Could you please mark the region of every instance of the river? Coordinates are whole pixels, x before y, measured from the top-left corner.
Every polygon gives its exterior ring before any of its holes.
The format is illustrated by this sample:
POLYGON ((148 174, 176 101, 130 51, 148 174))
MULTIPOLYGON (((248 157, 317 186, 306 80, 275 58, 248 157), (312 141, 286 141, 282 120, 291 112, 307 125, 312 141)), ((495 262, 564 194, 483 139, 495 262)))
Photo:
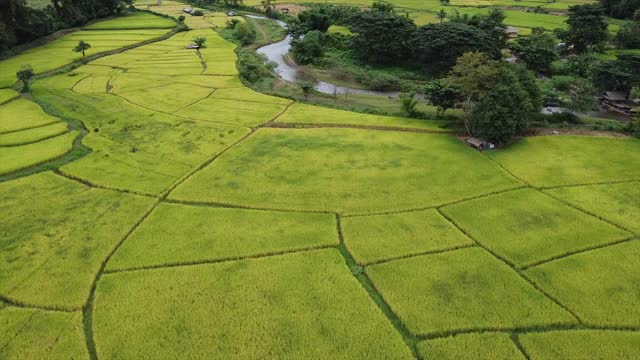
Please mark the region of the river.
MULTIPOLYGON (((274 71, 284 80, 294 83, 298 80, 299 71, 297 66, 289 63, 285 60, 285 56, 290 52, 292 38, 289 34, 286 38, 278 42, 263 46, 257 49, 257 53, 264 55, 269 61, 276 64, 274 71)), ((357 94, 388 97, 398 97, 399 92, 395 91, 380 91, 359 89, 341 86, 327 82, 315 79, 314 88, 317 92, 328 94, 357 94)), ((274 21, 284 28, 286 28, 286 23, 282 21, 270 19, 264 16, 250 15, 244 15, 247 17, 257 19, 266 19, 274 21)))

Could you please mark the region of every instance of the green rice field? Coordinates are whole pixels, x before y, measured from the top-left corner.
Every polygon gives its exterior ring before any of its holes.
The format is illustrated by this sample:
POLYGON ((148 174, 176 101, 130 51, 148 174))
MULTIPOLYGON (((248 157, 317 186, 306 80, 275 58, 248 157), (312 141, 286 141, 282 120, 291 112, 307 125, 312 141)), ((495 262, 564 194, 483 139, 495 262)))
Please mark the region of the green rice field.
MULTIPOLYGON (((174 20, 144 12, 96 23, 0 63, 0 335, 0 359, 544 359, 640 359, 640 140, 630 138, 568 135, 525 137, 504 148, 479 153, 459 140, 444 121, 382 116, 332 109, 259 93, 245 86, 238 77, 236 47, 215 32, 227 19, 227 14, 206 11, 204 17, 187 17, 191 30, 146 43, 169 32, 174 20), (69 48, 82 38, 93 45, 91 54, 137 45, 55 73, 43 74, 79 59, 69 48), (15 68, 29 61, 42 76, 34 80, 27 95, 13 90, 15 68), (195 36, 207 36, 207 47, 198 51, 186 48, 195 36)), ((566 6, 570 2, 452 0, 453 6, 566 6)), ((177 18, 186 4, 172 1, 137 3, 139 8, 177 18)), ((393 0, 399 6, 420 11, 440 8, 439 1, 393 0)))

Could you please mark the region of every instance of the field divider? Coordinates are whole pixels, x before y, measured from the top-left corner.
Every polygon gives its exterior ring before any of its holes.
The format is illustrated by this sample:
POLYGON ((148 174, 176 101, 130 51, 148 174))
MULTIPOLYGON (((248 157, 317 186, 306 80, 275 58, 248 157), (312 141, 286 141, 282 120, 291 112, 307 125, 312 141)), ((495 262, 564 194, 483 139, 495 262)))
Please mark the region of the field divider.
POLYGON ((264 123, 257 126, 254 130, 254 131, 258 129, 259 128, 271 127, 270 125, 275 123, 278 118, 287 112, 292 105, 296 103, 296 102, 292 100, 292 101, 287 104, 282 111, 281 111, 271 118, 271 119, 264 123))
POLYGON ((289 129, 297 130, 319 128, 326 128, 349 129, 361 130, 384 131, 401 132, 434 134, 439 135, 450 135, 456 133, 453 131, 441 131, 425 129, 403 127, 391 126, 363 125, 347 124, 313 123, 315 124, 307 123, 294 123, 272 122, 274 123, 265 124, 265 127, 289 129))
POLYGON ((557 299, 524 274, 524 272, 507 259, 499 255, 491 250, 472 236, 448 215, 441 211, 441 209, 436 209, 438 213, 450 222, 454 226, 477 244, 481 248, 490 254, 495 258, 511 268, 517 275, 531 285, 535 289, 551 301, 560 307, 576 319, 579 324, 583 323, 582 319, 573 311, 563 304, 557 299))
POLYGON ((152 212, 161 203, 160 199, 157 199, 150 207, 132 227, 112 249, 107 255, 101 264, 92 284, 87 300, 82 310, 83 312, 83 327, 87 349, 91 360, 96 360, 98 359, 96 347, 93 336, 93 315, 95 296, 98 282, 104 273, 107 264, 113 255, 124 243, 129 237, 152 212))
POLYGON ((601 185, 617 184, 621 184, 635 182, 640 182, 640 179, 629 179, 627 180, 618 180, 598 182, 585 183, 573 184, 562 185, 548 186, 539 187, 538 189, 543 190, 548 190, 561 188, 582 187, 601 185))
POLYGON ((183 110, 184 109, 194 105, 200 102, 209 98, 219 89, 216 88, 206 88, 211 90, 209 94, 202 98, 196 100, 184 106, 183 106, 176 110, 170 113, 175 115, 178 112, 183 110))
POLYGON ((188 267, 225 263, 249 260, 260 259, 285 256, 295 254, 311 252, 324 249, 337 248, 339 245, 331 244, 326 244, 324 245, 320 245, 307 247, 296 249, 291 249, 279 251, 275 251, 252 255, 240 256, 233 256, 215 259, 207 259, 203 260, 179 262, 135 267, 111 270, 106 270, 102 273, 107 275, 127 272, 150 271, 162 269, 188 267))
POLYGON ((10 306, 19 308, 39 310, 53 312, 59 312, 70 313, 77 312, 82 310, 81 308, 54 306, 38 305, 13 299, 7 296, 0 294, 0 302, 10 306))
POLYGON ((552 198, 582 213, 589 215, 598 219, 630 234, 639 235, 635 233, 635 232, 625 228, 597 214, 577 206, 567 201, 548 192, 539 189, 535 189, 543 194, 552 198))
POLYGON ((527 188, 530 186, 522 184, 515 187, 491 192, 469 197, 441 204, 430 206, 425 207, 411 208, 399 210, 381 212, 363 213, 342 214, 341 217, 347 218, 352 217, 362 217, 371 216, 390 215, 424 211, 429 210, 438 209, 444 207, 461 203, 468 201, 485 198, 491 196, 527 188))
POLYGON ((515 346, 520 352, 526 360, 530 360, 532 358, 531 357, 523 346, 520 341, 517 333, 513 332, 510 334, 510 338, 512 342, 515 346))
POLYGON ((463 249, 467 248, 478 247, 478 244, 473 243, 467 244, 459 245, 442 249, 432 250, 404 255, 373 261, 362 265, 364 267, 372 266, 405 259, 430 255, 446 253, 463 249))
POLYGON ((171 116, 182 119, 193 120, 197 122, 201 122, 217 124, 239 127, 248 128, 247 126, 236 124, 224 122, 208 120, 194 119, 184 116, 168 112, 162 111, 141 105, 131 101, 121 96, 116 93, 110 92, 109 94, 117 97, 132 105, 151 111, 171 116))
POLYGON ((620 240, 604 244, 600 244, 596 245, 590 247, 568 252, 566 253, 541 260, 519 267, 520 270, 527 270, 535 267, 541 265, 545 264, 566 258, 571 256, 594 251, 613 246, 633 241, 638 239, 634 236, 633 236, 620 240))
POLYGON ((96 184, 91 182, 88 180, 66 173, 59 169, 54 169, 52 172, 56 175, 60 176, 69 180, 77 182, 82 184, 88 187, 93 188, 114 191, 133 195, 146 197, 156 199, 158 199, 158 197, 150 194, 123 189, 110 187, 96 184))
POLYGON ((169 39, 179 32, 177 26, 167 33, 161 36, 125 46, 120 48, 99 53, 87 56, 81 59, 62 66, 42 73, 36 74, 35 79, 39 79, 67 72, 72 70, 75 68, 106 56, 114 55, 146 45, 169 39))
POLYGON ((548 325, 530 326, 507 328, 482 327, 474 328, 468 328, 449 331, 434 332, 434 333, 418 335, 417 338, 422 341, 427 340, 432 340, 467 334, 476 334, 489 332, 500 333, 506 333, 517 336, 524 334, 535 333, 541 333, 561 331, 607 331, 630 332, 640 332, 640 326, 607 326, 584 324, 564 324, 562 325, 548 325))
POLYGON ((318 210, 305 210, 291 209, 277 208, 257 207, 245 205, 219 202, 193 201, 167 198, 162 200, 167 203, 182 204, 182 205, 199 206, 205 207, 224 208, 239 209, 259 211, 281 212, 288 213, 315 214, 336 214, 332 211, 318 210))
MULTIPOLYGON (((61 136, 69 132, 69 131, 68 127, 65 131, 55 134, 49 135, 45 137, 36 140, 24 142, 22 143, 18 143, 7 145, 0 145, 0 148, 5 148, 18 147, 33 144, 35 144, 39 142, 48 140, 56 137, 61 136)), ((50 124, 50 125, 54 125, 58 123, 52 123, 54 124, 50 124)))
POLYGON ((385 316, 400 335, 407 346, 411 351, 416 359, 421 360, 423 359, 417 348, 418 338, 412 334, 402 320, 396 314, 368 276, 365 271, 365 267, 359 266, 345 244, 343 234, 340 214, 335 213, 336 221, 336 228, 339 241, 338 250, 345 260, 345 264, 373 302, 385 316))
POLYGON ((58 119, 49 123, 42 124, 30 127, 18 129, 16 130, 11 130, 3 132, 0 132, 0 135, 12 134, 14 133, 36 129, 43 127, 52 125, 57 123, 62 122, 62 121, 58 119))

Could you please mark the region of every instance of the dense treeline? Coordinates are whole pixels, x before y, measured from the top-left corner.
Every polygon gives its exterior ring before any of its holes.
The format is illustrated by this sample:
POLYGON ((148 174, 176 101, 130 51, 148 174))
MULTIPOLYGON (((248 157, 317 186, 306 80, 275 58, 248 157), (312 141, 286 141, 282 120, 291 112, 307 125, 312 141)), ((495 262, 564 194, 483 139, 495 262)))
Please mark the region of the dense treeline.
POLYGON ((601 5, 605 10, 608 15, 615 18, 623 19, 627 19, 631 18, 635 15, 640 19, 640 0, 600 0, 601 5))
POLYGON ((3 51, 15 45, 28 42, 62 29, 80 26, 91 20, 111 16, 120 12, 132 0, 52 0, 50 5, 42 9, 34 9, 29 7, 25 0, 0 0, 0 51, 3 51))

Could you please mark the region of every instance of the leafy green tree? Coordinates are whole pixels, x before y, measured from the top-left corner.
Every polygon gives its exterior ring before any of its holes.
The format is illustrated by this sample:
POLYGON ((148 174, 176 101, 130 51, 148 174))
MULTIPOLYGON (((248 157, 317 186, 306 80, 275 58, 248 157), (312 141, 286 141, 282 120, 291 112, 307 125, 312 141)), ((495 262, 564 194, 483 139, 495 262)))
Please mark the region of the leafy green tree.
POLYGON ((399 94, 400 101, 403 112, 409 117, 415 117, 417 114, 417 110, 416 108, 417 104, 417 100, 415 97, 415 92, 403 92, 399 94))
POLYGON ((197 36, 192 40, 197 46, 197 48, 198 52, 200 48, 205 48, 206 46, 205 44, 207 40, 207 38, 203 36, 197 36))
MULTIPOLYGON (((474 107, 472 116, 476 135, 487 140, 498 143, 505 143, 512 139, 514 135, 520 133, 528 127, 528 120, 539 108, 522 82, 522 75, 517 74, 520 71, 506 64, 501 66, 497 73, 495 85, 485 94, 481 98, 474 107)), ((534 80, 533 76, 528 74, 534 80)))
POLYGON ((469 52, 462 55, 451 70, 447 79, 447 83, 459 89, 463 97, 462 108, 464 112, 463 117, 463 121, 465 128, 470 135, 474 135, 476 132, 475 124, 472 120, 472 114, 474 103, 477 101, 496 84, 496 80, 500 63, 483 53, 477 52, 469 52))
POLYGON ((640 21, 626 21, 620 28, 618 32, 615 37, 616 44, 618 48, 626 49, 635 48, 640 48, 640 21))
POLYGON ((508 39, 506 32, 507 27, 504 23, 506 16, 503 10, 497 9, 491 9, 487 15, 479 14, 461 14, 456 10, 454 14, 450 19, 451 22, 465 24, 476 28, 482 31, 494 41, 494 47, 499 50, 505 47, 508 39))
POLYGON ((294 39, 291 43, 291 52, 295 61, 300 64, 308 64, 314 62, 314 60, 322 56, 323 52, 323 36, 324 34, 319 31, 312 31, 307 33, 304 38, 294 39))
POLYGON ((314 89, 314 85, 313 82, 305 80, 302 80, 297 82, 301 89, 305 98, 309 96, 314 89))
POLYGON ((636 86, 640 86, 640 55, 628 54, 619 54, 617 59, 612 61, 602 61, 594 64, 591 72, 593 84, 599 89, 604 90, 617 90, 626 91, 636 86))
POLYGON ((241 22, 235 26, 234 36, 242 45, 246 45, 250 44, 254 42, 256 38, 256 32, 249 24, 245 22, 241 22))
POLYGON ((445 9, 440 9, 438 13, 435 15, 438 17, 440 24, 442 24, 444 20, 447 16, 447 13, 445 9))
POLYGON ((331 25, 331 20, 327 8, 323 7, 313 7, 308 10, 303 11, 298 14, 299 25, 298 26, 299 29, 296 29, 297 34, 304 34, 310 31, 319 31, 323 33, 326 33, 331 25))
POLYGON ((261 4, 266 15, 269 17, 273 16, 275 12, 275 5, 276 1, 274 0, 261 0, 261 4))
POLYGON ((513 54, 530 69, 542 73, 549 73, 551 64, 558 59, 558 55, 555 49, 555 41, 553 37, 547 34, 541 33, 543 34, 533 34, 528 37, 521 37, 510 43, 509 47, 513 54))
POLYGON ((411 19, 391 13, 379 11, 364 11, 352 17, 350 29, 355 35, 352 40, 352 48, 355 55, 362 59, 371 63, 384 64, 396 64, 405 61, 409 52, 409 40, 415 30, 415 25, 411 19))
POLYGON ((612 17, 620 19, 624 19, 633 17, 635 13, 640 9, 640 0, 600 0, 600 3, 605 10, 606 14, 612 17))
POLYGON ((577 5, 569 7, 567 20, 568 28, 567 30, 556 31, 559 37, 569 44, 573 45, 577 52, 581 53, 593 48, 601 49, 603 44, 607 41, 608 37, 607 24, 604 19, 604 10, 599 4, 585 4, 583 5, 577 5))
POLYGON ((16 74, 17 79, 22 82, 23 86, 21 91, 24 92, 28 92, 30 88, 30 81, 35 75, 34 71, 30 65, 25 65, 21 67, 21 68, 16 74))
POLYGON ((372 10, 393 13, 394 11, 394 5, 391 3, 386 1, 380 0, 378 1, 374 1, 372 4, 372 10))
POLYGON ((185 20, 186 19, 184 15, 180 15, 178 18, 178 22, 179 24, 183 24, 185 20))
POLYGON ((454 107, 459 103, 463 101, 463 97, 460 89, 444 80, 440 79, 436 79, 428 83, 425 87, 424 94, 427 99, 432 105, 436 106, 437 113, 437 117, 443 117, 446 111, 447 110, 454 107))
POLYGON ((448 22, 441 24, 428 24, 420 27, 414 34, 409 43, 414 52, 413 60, 426 69, 436 72, 446 71, 451 68, 459 57, 467 52, 485 52, 496 58, 499 56, 499 51, 495 48, 493 40, 483 31, 475 27, 461 23, 448 22))
POLYGON ((580 79, 570 88, 569 95, 569 100, 567 103, 567 108, 576 113, 586 112, 592 110, 595 106, 595 89, 591 83, 585 80, 580 79))
POLYGON ((80 40, 77 46, 74 48, 73 49, 74 52, 81 52, 83 57, 85 56, 85 51, 92 47, 91 46, 90 44, 85 42, 82 40, 80 40))

